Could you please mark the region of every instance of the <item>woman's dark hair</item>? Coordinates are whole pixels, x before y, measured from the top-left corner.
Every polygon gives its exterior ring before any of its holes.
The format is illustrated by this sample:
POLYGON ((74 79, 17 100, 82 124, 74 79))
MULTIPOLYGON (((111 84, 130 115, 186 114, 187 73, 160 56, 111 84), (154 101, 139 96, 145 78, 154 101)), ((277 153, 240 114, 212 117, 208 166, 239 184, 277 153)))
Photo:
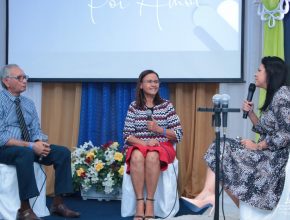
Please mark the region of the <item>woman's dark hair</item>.
POLYGON ((275 93, 281 86, 286 85, 288 71, 287 66, 283 60, 281 58, 273 56, 269 56, 262 58, 261 62, 264 66, 266 71, 266 80, 267 88, 266 97, 265 101, 263 105, 260 109, 261 111, 265 111, 271 102, 275 93))
MULTIPOLYGON (((143 89, 140 88, 142 82, 144 77, 149 74, 155 74, 158 78, 159 80, 159 76, 155 71, 151 70, 144 70, 144 71, 140 73, 137 83, 136 90, 136 104, 137 108, 142 109, 144 109, 145 108, 146 100, 143 90, 143 89)), ((164 101, 163 100, 160 96, 158 91, 153 100, 155 106, 156 105, 160 104, 164 101)))

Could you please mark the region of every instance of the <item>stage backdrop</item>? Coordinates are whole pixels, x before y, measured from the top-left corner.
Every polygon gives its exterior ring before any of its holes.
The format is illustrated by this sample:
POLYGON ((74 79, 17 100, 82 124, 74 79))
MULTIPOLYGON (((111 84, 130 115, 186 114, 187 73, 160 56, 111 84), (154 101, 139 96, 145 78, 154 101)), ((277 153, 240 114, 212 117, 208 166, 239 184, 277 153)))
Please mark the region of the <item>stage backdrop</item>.
MULTIPOLYGON (((121 141, 122 125, 124 123, 121 118, 125 117, 128 106, 130 102, 134 97, 134 89, 136 84, 127 84, 123 86, 118 84, 111 85, 93 84, 83 84, 85 93, 91 93, 88 97, 84 97, 84 106, 81 107, 81 84, 69 83, 43 83, 42 116, 42 123, 43 131, 49 135, 49 142, 68 146, 72 150, 78 146, 78 133, 80 123, 84 127, 91 126, 92 131, 89 136, 85 134, 79 140, 80 143, 91 139, 100 145, 108 140, 121 141), (118 122, 113 120, 117 120, 117 117, 113 117, 108 114, 106 115, 103 111, 108 112, 112 105, 116 111, 112 114, 119 114, 118 122), (107 131, 102 135, 98 134, 100 126, 107 126, 107 131), (111 134, 108 127, 113 128, 107 124, 115 124, 115 130, 111 134), (81 108, 85 109, 85 113, 86 117, 80 115, 81 108), (124 98, 116 98, 116 90, 120 91, 119 96, 124 98), (84 117, 82 122, 79 122, 80 117, 84 117), (119 109, 116 103, 120 103, 119 109), (88 117, 88 111, 92 112, 88 117), (107 121, 104 121, 102 117, 105 117, 107 121), (110 103, 108 97, 112 98, 110 103), (117 90, 114 86, 120 87, 117 90), (116 113, 117 109, 120 113, 116 113)), ((185 193, 189 196, 197 195, 202 188, 205 175, 205 166, 202 157, 208 146, 212 141, 214 137, 213 129, 211 126, 211 114, 197 112, 196 108, 202 106, 212 106, 212 96, 218 92, 218 84, 212 83, 208 84, 204 83, 185 83, 181 84, 170 84, 170 99, 173 103, 180 118, 184 133, 183 141, 177 146, 177 156, 179 160, 179 189, 181 193, 185 193)), ((52 168, 48 168, 47 189, 47 194, 53 194, 54 190, 54 177, 52 168)), ((162 92, 162 96, 166 98, 168 96, 168 88, 162 86, 162 89, 167 95, 162 92)), ((80 131, 81 134, 86 132, 80 131)))

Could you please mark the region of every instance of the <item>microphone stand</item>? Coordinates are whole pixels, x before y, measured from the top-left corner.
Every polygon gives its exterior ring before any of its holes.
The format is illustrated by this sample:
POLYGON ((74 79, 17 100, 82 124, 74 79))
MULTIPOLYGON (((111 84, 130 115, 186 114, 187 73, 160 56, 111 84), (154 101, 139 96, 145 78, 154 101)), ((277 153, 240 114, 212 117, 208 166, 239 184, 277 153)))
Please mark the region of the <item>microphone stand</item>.
POLYGON ((199 107, 197 111, 204 112, 213 112, 214 114, 212 119, 213 119, 212 123, 215 127, 215 133, 216 137, 215 142, 216 147, 215 152, 216 163, 215 182, 215 207, 214 220, 219 220, 219 193, 220 173, 220 136, 221 116, 221 112, 240 112, 240 109, 236 108, 205 108, 199 107))

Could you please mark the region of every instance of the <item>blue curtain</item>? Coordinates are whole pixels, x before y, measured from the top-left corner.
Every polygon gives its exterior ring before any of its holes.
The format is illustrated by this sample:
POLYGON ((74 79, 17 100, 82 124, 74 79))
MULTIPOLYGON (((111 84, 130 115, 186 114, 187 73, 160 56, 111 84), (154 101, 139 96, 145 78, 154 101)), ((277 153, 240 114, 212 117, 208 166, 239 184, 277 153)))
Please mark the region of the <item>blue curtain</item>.
MULTIPOLYGON (((285 56, 285 60, 288 65, 290 71, 290 39, 290 12, 289 12, 285 15, 284 20, 284 44, 285 56)), ((290 73, 288 75, 288 83, 290 86, 290 73)))
MULTIPOLYGON (((126 116, 129 104, 135 99, 135 91, 136 83, 82 83, 82 92, 80 116, 80 121, 78 142, 78 146, 90 140, 95 145, 99 146, 108 142, 109 141, 118 141, 122 147, 123 141, 122 134, 124 125, 124 121, 126 116)), ((166 99, 169 99, 169 90, 167 84, 160 84, 160 96, 166 99)))

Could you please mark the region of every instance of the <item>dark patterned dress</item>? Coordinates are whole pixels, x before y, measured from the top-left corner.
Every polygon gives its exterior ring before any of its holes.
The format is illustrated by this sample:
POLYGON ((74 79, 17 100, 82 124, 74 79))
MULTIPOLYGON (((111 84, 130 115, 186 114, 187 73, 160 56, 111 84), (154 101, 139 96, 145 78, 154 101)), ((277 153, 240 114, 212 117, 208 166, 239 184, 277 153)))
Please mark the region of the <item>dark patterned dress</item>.
MULTIPOLYGON (((267 110, 263 112, 258 123, 254 126, 252 130, 260 134, 260 141, 266 140, 268 148, 263 150, 249 150, 240 144, 238 140, 232 139, 227 139, 225 143, 225 148, 224 152, 221 178, 225 188, 232 192, 240 200, 252 206, 262 209, 271 210, 277 205, 284 187, 285 175, 285 169, 288 159, 290 144, 290 87, 283 86, 275 94, 272 101, 267 110)), ((204 157, 210 168, 215 171, 215 144, 212 144, 209 148, 204 157)), ((221 144, 221 153, 223 149, 224 141, 221 144)))

